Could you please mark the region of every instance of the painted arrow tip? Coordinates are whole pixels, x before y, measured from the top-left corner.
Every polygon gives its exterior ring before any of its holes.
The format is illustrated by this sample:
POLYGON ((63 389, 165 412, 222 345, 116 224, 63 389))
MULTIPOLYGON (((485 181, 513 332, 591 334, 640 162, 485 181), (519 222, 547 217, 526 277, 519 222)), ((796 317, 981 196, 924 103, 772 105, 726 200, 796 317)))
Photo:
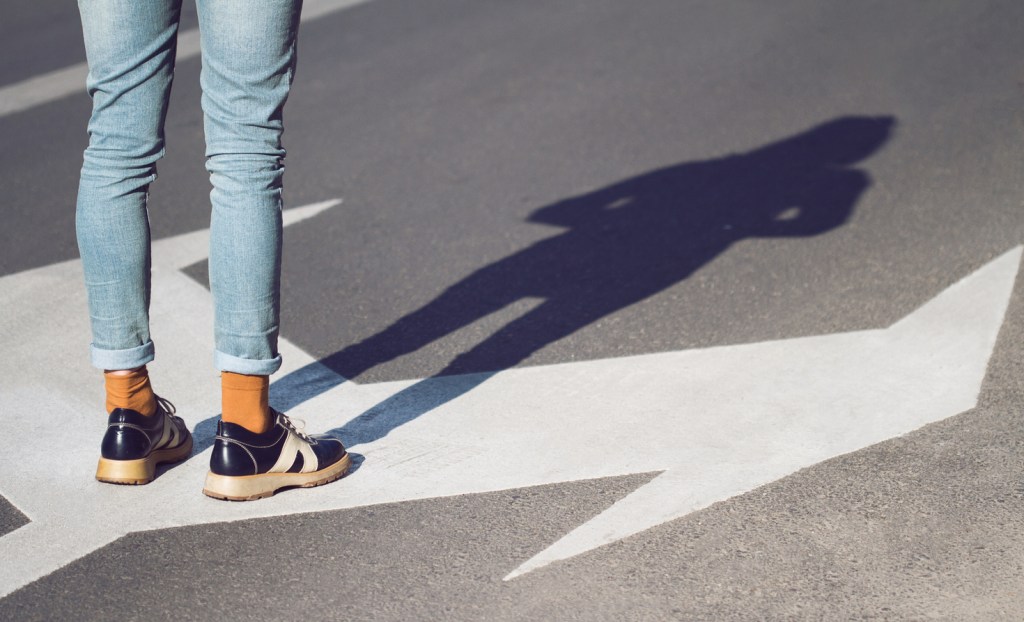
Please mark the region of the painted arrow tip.
POLYGON ((976 271, 957 282, 907 316, 893 324, 889 329, 895 331, 945 331, 979 322, 979 314, 983 315, 986 324, 994 323, 1001 325, 1007 307, 1024 249, 1024 245, 1019 245, 987 263, 976 271))
MULTIPOLYGON (((1013 290, 1024 248, 1018 245, 954 284, 884 331, 877 331, 878 342, 885 357, 905 358, 907 365, 938 379, 944 390, 927 392, 935 399, 926 401, 913 387, 904 386, 888 405, 896 416, 882 423, 861 417, 840 440, 833 439, 805 457, 779 455, 777 460, 755 463, 692 460, 690 468, 670 468, 527 560, 503 578, 506 582, 543 567, 594 550, 785 477, 827 459, 864 448, 974 408, 1013 290)), ((873 356, 875 366, 885 366, 873 356)))

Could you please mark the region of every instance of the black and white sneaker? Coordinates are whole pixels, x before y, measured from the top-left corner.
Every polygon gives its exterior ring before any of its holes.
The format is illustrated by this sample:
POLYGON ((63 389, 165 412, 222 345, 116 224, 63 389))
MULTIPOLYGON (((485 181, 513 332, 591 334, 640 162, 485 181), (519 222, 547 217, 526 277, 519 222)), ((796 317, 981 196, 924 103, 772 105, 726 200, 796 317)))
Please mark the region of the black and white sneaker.
POLYGON ((191 435, 182 419, 174 415, 174 406, 165 399, 157 397, 157 411, 150 417, 133 410, 117 408, 109 414, 108 427, 101 444, 101 457, 97 466, 96 479, 103 482, 134 485, 146 484, 154 479, 156 466, 161 463, 177 462, 185 459, 191 454, 193 443, 191 435))
POLYGON ((349 468, 350 458, 340 440, 325 435, 309 436, 283 413, 272 411, 275 416, 274 427, 262 434, 256 434, 236 424, 219 421, 208 473, 203 493, 211 497, 237 501, 252 500, 272 496, 277 490, 288 487, 312 487, 328 483, 342 477, 349 468))

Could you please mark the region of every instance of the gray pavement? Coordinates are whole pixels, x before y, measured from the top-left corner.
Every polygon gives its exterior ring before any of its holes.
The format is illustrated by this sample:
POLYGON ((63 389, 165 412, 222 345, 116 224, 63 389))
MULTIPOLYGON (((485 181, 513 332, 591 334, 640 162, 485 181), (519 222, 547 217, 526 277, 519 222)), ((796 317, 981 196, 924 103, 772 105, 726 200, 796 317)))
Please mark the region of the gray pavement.
MULTIPOLYGON (((288 108, 287 201, 292 207, 342 197, 344 204, 289 227, 284 270, 284 337, 340 374, 366 384, 885 328, 1024 239, 1021 109, 1024 5, 1012 2, 705 2, 376 0, 302 25, 298 81, 288 108), (604 238, 561 237, 573 229, 546 217, 567 205, 600 208, 618 199, 635 199, 612 210, 640 208, 604 238), (566 291, 578 304, 519 323, 515 335, 500 329, 566 291), (422 346, 390 359, 345 348, 380 334, 381 347, 422 346), (761 213, 781 214, 787 199, 800 209, 795 230, 765 224, 761 213), (798 140, 827 123, 840 124, 825 144, 798 140), (497 308, 475 305, 474 292, 513 301, 497 308), (854 170, 862 186, 820 182, 854 170), (854 119, 892 125, 874 136, 854 119), (816 173, 809 181, 799 159, 810 154, 816 173), (432 330, 456 308, 460 324, 432 330), (429 311, 407 326, 398 321, 422 309, 429 311)), ((645 473, 475 494, 132 533, 0 599, 0 618, 263 619, 303 616, 374 619, 1022 619, 1024 582, 1024 284, 1017 282, 974 409, 900 437, 833 459, 641 533, 505 582, 507 572, 657 475, 645 473)), ((81 93, 0 119, 0 175, 6 225, 0 229, 0 275, 13 275, 74 258, 73 205, 89 103, 81 93)), ((168 127, 169 151, 152 191, 151 218, 157 239, 208 226, 197 58, 179 63, 168 127)), ((0 88, 83 59, 73 4, 17 1, 0 27, 0 88)), ((0 534, 14 531, 27 520, 12 504, 0 500, 0 534)), ((182 362, 158 360, 153 372, 159 389, 160 370, 182 362)), ((203 283, 206 268, 198 263, 185 271, 203 283)))

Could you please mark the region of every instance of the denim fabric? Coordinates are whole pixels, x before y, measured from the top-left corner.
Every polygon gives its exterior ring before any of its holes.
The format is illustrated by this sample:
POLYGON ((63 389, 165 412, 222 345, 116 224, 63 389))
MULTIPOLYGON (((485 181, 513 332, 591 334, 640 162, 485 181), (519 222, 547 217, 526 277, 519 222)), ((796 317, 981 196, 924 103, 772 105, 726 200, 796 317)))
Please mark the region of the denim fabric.
MULTIPOLYGON (((220 370, 246 374, 271 374, 281 366, 278 351, 283 151, 283 109, 293 79, 301 0, 197 0, 202 46, 202 103, 207 146, 206 163, 212 184, 210 278, 215 310, 215 364, 220 370)), ((157 178, 156 163, 164 153, 164 124, 172 81, 181 0, 79 0, 89 68, 87 87, 93 103, 76 212, 78 242, 84 270, 93 337, 92 364, 102 369, 129 369, 148 363, 156 355, 149 331, 150 274, 149 185, 157 178)))

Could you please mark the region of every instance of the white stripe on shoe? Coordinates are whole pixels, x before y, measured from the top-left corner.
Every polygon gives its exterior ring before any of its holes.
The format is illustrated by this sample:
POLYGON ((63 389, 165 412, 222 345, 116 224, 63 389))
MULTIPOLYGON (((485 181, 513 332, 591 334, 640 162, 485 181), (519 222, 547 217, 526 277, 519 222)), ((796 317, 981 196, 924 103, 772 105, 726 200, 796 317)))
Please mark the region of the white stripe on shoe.
POLYGON ((299 437, 295 432, 287 430, 288 437, 283 446, 278 459, 268 472, 273 473, 285 473, 291 468, 295 461, 297 455, 301 454, 303 458, 303 464, 300 473, 308 473, 318 470, 318 460, 309 442, 299 437))

